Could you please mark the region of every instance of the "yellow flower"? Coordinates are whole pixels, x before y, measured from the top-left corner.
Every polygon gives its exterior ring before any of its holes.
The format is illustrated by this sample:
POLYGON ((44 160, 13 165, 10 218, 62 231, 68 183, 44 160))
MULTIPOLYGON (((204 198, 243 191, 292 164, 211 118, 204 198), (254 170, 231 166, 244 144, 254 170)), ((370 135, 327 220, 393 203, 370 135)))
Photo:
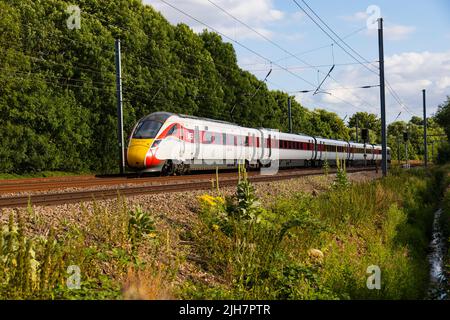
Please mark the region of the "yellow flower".
POLYGON ((212 226, 215 231, 216 231, 220 228, 219 225, 215 224, 212 225, 214 226, 212 226))
POLYGON ((213 207, 217 206, 218 204, 222 204, 224 203, 224 199, 222 197, 218 196, 219 197, 214 197, 210 195, 206 194, 203 195, 199 197, 199 199, 203 204, 213 207))

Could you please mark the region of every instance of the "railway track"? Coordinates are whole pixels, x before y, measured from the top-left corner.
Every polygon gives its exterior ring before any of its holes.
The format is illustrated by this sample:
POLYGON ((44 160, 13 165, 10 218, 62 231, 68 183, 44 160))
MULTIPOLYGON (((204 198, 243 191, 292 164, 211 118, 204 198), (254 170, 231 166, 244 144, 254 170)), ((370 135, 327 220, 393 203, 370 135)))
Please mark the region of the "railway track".
MULTIPOLYGON (((122 185, 123 178, 113 178, 100 184, 105 186, 116 184, 116 188, 89 190, 66 191, 25 195, 9 196, 0 198, 0 208, 6 208, 25 207, 29 204, 36 206, 45 206, 89 201, 111 199, 119 196, 130 196, 142 194, 153 194, 157 193, 211 189, 211 179, 215 178, 215 174, 204 174, 193 176, 165 177, 159 177, 135 179, 135 185, 122 185)), ((249 172, 249 180, 253 182, 266 182, 291 179, 306 176, 319 175, 324 173, 320 167, 316 169, 308 169, 286 170, 281 171, 276 175, 264 176, 254 172, 249 172)), ((226 186, 235 185, 238 179, 236 171, 231 173, 221 173, 219 177, 219 183, 221 187, 226 186)), ((88 179, 81 179, 77 181, 72 181, 71 187, 99 186, 96 184, 82 183, 88 181, 92 182, 96 180, 88 179)), ((50 190, 54 185, 53 184, 63 182, 52 181, 52 184, 44 184, 49 181, 44 182, 43 186, 38 187, 39 182, 35 181, 36 189, 28 189, 28 191, 33 190, 41 190, 46 187, 50 190)), ((347 168, 347 172, 370 171, 375 171, 374 167, 366 168, 347 168)), ((337 170, 333 168, 329 172, 334 174, 337 170)), ((9 186, 16 187, 14 183, 9 186)), ((23 186, 19 191, 24 191, 23 186)))

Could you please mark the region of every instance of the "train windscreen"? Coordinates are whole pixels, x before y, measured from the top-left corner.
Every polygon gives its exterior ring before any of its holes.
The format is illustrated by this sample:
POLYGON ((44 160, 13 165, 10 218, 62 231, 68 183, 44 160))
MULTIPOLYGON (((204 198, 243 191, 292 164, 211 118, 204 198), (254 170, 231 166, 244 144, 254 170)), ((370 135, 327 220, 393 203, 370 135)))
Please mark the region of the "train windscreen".
POLYGON ((133 138, 142 139, 151 139, 155 138, 158 132, 163 124, 160 122, 152 120, 142 120, 138 125, 133 135, 133 138))

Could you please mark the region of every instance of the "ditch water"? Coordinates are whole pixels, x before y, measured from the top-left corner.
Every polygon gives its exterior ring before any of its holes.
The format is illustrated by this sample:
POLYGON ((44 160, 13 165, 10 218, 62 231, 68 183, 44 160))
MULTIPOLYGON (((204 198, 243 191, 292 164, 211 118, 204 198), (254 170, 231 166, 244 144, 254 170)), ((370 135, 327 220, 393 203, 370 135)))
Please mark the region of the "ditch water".
POLYGON ((430 265, 430 284, 428 294, 428 299, 439 300, 445 300, 449 298, 446 289, 447 281, 445 271, 444 261, 446 254, 446 243, 440 221, 441 219, 442 209, 440 209, 435 212, 434 217, 431 242, 430 243, 430 252, 428 256, 428 260, 430 265))

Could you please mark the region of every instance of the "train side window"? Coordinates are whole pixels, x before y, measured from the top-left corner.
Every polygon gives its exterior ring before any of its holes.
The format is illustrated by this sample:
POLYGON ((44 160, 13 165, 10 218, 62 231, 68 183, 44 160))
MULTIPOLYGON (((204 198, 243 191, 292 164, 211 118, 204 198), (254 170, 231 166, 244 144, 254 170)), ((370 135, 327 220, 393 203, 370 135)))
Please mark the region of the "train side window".
POLYGON ((258 136, 256 139, 256 143, 258 148, 260 147, 260 139, 258 136))
POLYGON ((172 136, 170 135, 177 136, 178 134, 177 125, 175 125, 177 124, 173 125, 173 127, 168 131, 167 136, 172 136))
POLYGON ((213 144, 215 140, 215 138, 213 134, 211 132, 207 131, 205 132, 204 133, 203 138, 203 142, 206 144, 213 144))
POLYGON ((249 138, 247 135, 245 138, 245 146, 248 147, 249 145, 249 138))

